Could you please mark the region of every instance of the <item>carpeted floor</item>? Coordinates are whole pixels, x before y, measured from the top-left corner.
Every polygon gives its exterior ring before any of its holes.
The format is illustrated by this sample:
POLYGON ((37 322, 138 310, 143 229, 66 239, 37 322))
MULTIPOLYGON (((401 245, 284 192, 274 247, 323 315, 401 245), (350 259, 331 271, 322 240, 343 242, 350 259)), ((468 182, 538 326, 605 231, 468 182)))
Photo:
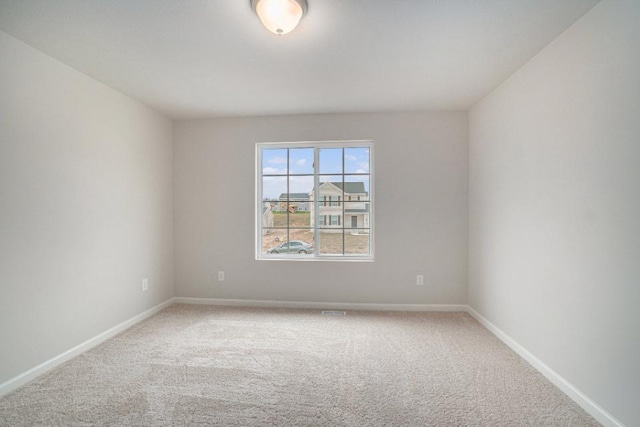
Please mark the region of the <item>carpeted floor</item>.
POLYGON ((323 317, 318 310, 293 310, 174 305, 0 399, 0 425, 5 426, 517 426, 599 426, 595 420, 466 313, 444 313, 349 312, 345 317, 323 317))

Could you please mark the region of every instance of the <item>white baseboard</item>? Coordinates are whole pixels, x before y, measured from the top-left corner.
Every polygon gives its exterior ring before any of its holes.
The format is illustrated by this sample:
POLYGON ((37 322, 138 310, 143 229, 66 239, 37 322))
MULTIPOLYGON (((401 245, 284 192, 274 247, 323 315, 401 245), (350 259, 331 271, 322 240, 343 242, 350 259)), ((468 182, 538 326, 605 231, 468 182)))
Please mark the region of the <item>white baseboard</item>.
POLYGON ((525 360, 573 400, 605 427, 625 427, 624 425, 556 372, 521 345, 470 306, 466 310, 481 324, 491 332, 525 360))
POLYGON ((162 303, 157 305, 146 311, 76 346, 59 355, 54 357, 35 367, 1 384, 0 385, 0 396, 4 395, 16 389, 39 376, 80 354, 98 345, 132 326, 137 323, 155 314, 166 307, 174 303, 174 298, 170 298, 162 303))
POLYGON ((357 310, 382 311, 403 311, 426 312, 430 311, 451 312, 466 312, 468 307, 466 304, 392 304, 370 303, 351 303, 317 302, 289 301, 236 299, 199 298, 177 297, 173 300, 176 303, 200 305, 238 306, 253 307, 278 308, 311 309, 357 310))

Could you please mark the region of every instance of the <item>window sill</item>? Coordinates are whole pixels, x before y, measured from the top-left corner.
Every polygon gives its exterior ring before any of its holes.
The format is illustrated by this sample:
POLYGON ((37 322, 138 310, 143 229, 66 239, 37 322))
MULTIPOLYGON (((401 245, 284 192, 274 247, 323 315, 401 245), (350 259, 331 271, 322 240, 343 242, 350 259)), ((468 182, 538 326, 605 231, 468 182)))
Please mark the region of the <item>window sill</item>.
POLYGON ((286 256, 270 255, 268 256, 260 255, 255 257, 257 261, 283 261, 306 262, 325 262, 329 261, 340 262, 374 262, 374 258, 371 256, 322 256, 317 257, 305 255, 290 255, 286 256))

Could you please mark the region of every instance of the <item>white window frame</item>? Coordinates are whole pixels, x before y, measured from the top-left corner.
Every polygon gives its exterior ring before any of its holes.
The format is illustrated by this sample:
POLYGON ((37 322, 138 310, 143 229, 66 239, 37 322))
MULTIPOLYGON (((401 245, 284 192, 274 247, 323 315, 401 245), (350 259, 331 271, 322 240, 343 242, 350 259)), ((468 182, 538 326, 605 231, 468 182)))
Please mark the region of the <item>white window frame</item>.
MULTIPOLYGON (((374 168, 374 145, 372 140, 351 140, 349 141, 315 141, 293 142, 266 142, 256 143, 255 154, 255 194, 254 198, 256 203, 255 234, 255 250, 257 260, 282 260, 305 261, 361 261, 372 262, 374 258, 374 209, 375 205, 374 198, 374 179, 375 175, 374 168), (357 254, 325 255, 319 253, 320 205, 325 203, 319 196, 319 191, 314 197, 313 209, 311 213, 314 217, 314 253, 310 255, 286 254, 263 254, 261 249, 262 235, 262 149, 314 148, 314 189, 319 188, 320 177, 319 170, 319 150, 327 148, 361 148, 363 147, 369 148, 369 171, 367 175, 369 179, 369 195, 368 199, 369 209, 368 215, 369 254, 357 254)), ((341 221, 339 228, 345 232, 345 222, 341 221)), ((353 175, 350 173, 345 173, 343 168, 342 175, 353 175)), ((344 209, 344 200, 340 200, 344 209)), ((331 222, 330 217, 327 217, 327 222, 331 222)), ((330 225, 324 223, 325 227, 330 225)), ((328 204, 332 203, 327 199, 328 204)))

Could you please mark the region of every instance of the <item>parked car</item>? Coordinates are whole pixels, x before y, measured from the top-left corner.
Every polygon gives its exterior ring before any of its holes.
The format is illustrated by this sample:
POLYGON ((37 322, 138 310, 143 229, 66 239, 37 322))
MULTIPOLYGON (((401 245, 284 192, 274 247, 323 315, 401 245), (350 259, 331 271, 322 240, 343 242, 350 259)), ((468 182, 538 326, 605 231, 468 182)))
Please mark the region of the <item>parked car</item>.
POLYGON ((267 249, 267 253, 271 254, 288 253, 294 253, 305 254, 313 252, 313 245, 305 242, 296 240, 291 240, 293 241, 282 243, 281 245, 273 247, 267 249))

